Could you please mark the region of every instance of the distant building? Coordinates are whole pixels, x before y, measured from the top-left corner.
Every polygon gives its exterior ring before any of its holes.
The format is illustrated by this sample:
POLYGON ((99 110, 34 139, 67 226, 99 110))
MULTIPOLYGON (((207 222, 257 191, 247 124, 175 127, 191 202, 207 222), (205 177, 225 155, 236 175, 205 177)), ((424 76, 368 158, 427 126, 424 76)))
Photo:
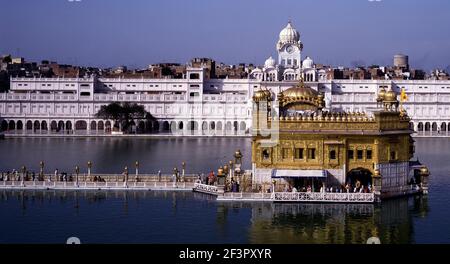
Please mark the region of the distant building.
POLYGON ((12 59, 11 63, 14 64, 21 64, 25 63, 25 59, 20 57, 16 58, 12 58, 12 59))

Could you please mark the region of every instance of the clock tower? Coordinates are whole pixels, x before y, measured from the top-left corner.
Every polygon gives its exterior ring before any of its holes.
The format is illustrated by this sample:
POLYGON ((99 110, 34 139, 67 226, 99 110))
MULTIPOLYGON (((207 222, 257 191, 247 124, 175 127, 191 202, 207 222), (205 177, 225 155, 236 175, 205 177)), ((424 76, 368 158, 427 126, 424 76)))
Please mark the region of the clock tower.
POLYGON ((279 40, 277 44, 278 58, 278 64, 284 68, 291 68, 296 69, 301 67, 301 54, 303 47, 303 45, 300 40, 300 35, 298 31, 293 27, 291 22, 289 21, 286 27, 280 32, 279 36, 279 40))

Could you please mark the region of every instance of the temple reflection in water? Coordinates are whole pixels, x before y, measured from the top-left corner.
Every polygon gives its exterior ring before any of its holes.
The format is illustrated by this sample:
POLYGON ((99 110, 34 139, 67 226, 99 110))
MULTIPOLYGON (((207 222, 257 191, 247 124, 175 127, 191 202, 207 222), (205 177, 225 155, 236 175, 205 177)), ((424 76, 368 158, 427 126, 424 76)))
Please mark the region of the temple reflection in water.
MULTIPOLYGON (((250 243, 284 243, 307 244, 316 243, 320 244, 327 243, 350 243, 357 244, 366 243, 368 238, 375 236, 379 237, 382 243, 388 244, 393 243, 414 243, 414 237, 413 216, 425 217, 428 211, 428 202, 425 196, 414 197, 389 200, 380 205, 366 204, 311 204, 257 203, 223 203, 217 206, 222 207, 242 208, 250 207, 252 212, 250 229, 248 234, 250 243)), ((219 212, 228 212, 225 208, 219 212)))

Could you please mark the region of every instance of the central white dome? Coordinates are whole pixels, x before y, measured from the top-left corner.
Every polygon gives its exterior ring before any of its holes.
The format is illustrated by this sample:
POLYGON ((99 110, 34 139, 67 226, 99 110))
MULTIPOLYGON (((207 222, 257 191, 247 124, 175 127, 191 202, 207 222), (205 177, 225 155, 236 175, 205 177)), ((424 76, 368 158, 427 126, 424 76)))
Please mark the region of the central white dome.
POLYGON ((300 35, 298 31, 292 26, 291 22, 288 22, 287 26, 283 29, 281 31, 279 35, 279 41, 283 43, 296 43, 299 41, 300 37, 300 35))

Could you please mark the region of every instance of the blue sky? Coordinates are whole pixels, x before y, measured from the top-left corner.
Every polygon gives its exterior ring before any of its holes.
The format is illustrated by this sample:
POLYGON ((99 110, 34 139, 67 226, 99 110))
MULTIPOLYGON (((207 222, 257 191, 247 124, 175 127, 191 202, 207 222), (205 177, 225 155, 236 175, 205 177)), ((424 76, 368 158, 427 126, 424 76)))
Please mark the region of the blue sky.
POLYGON ((350 66, 356 61, 366 64, 391 64, 394 53, 404 53, 410 55, 410 63, 413 67, 429 69, 437 67, 446 68, 450 63, 450 0, 383 0, 379 3, 366 0, 150 0, 82 0, 76 3, 65 0, 0 0, 0 53, 18 55, 33 60, 49 59, 64 63, 98 66, 126 65, 130 67, 140 67, 159 62, 186 62, 193 57, 210 57, 218 61, 232 64, 244 62, 262 64, 269 55, 276 56, 275 46, 279 32, 290 18, 300 34, 304 45, 303 56, 312 56, 316 63, 350 66))

